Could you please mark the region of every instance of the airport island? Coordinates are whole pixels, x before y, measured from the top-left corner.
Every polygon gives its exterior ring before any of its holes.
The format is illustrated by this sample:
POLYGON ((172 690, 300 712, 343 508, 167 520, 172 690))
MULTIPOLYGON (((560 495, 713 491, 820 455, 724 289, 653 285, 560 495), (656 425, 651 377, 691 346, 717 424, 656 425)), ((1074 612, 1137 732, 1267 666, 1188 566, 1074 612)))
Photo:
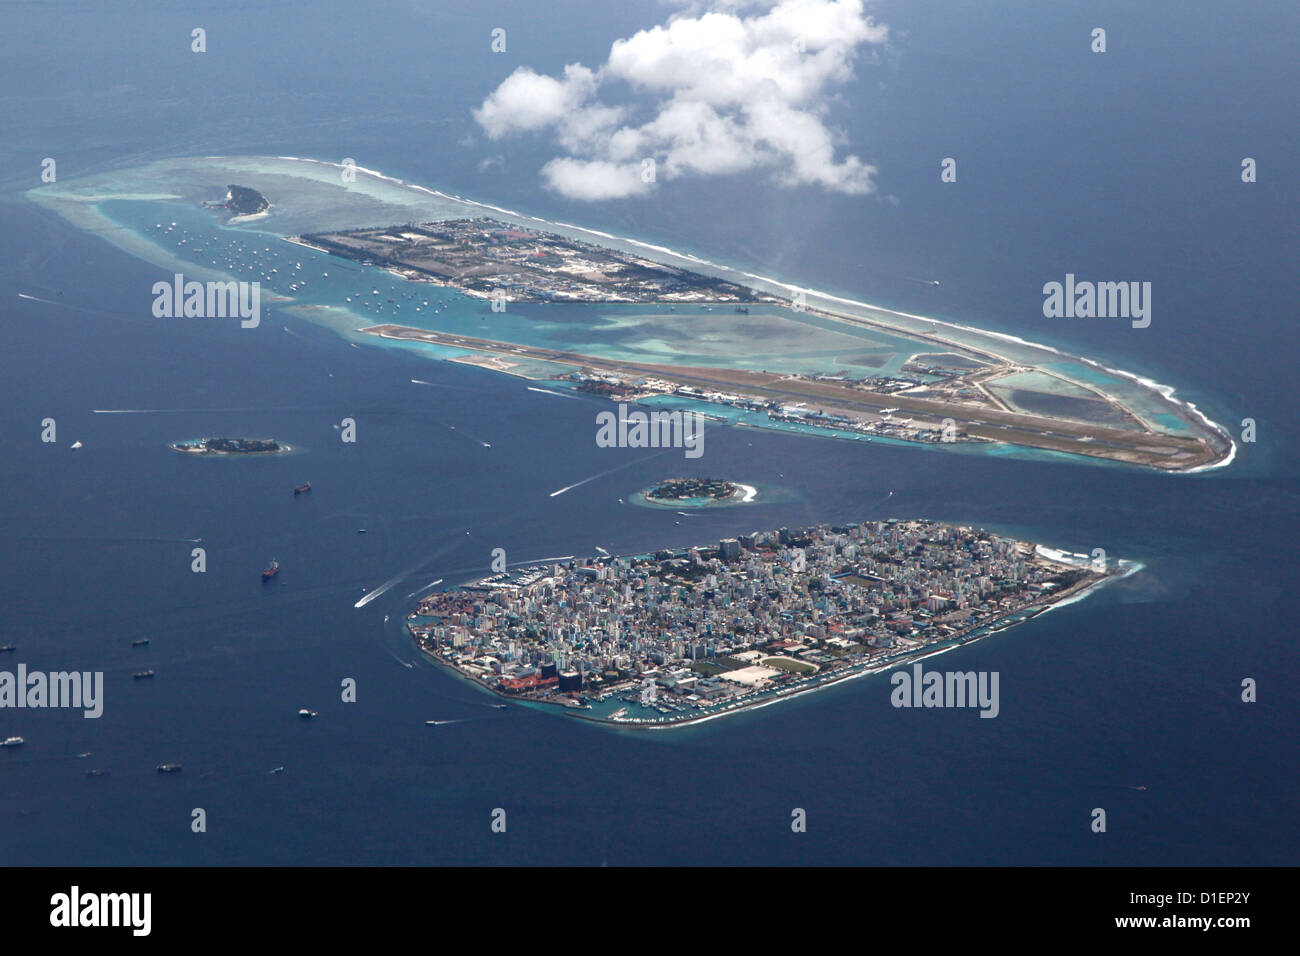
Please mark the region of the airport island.
POLYGON ((770 421, 863 441, 875 438, 927 444, 1006 444, 1171 471, 1192 471, 1219 464, 1231 454, 1232 440, 1191 408, 1143 387, 1141 396, 1160 410, 1143 410, 1054 361, 1032 364, 1005 356, 989 336, 978 347, 936 323, 925 330, 891 324, 884 309, 874 319, 816 307, 625 252, 485 217, 301 235, 290 241, 389 272, 406 280, 452 288, 505 310, 509 303, 655 304, 697 319, 699 335, 707 335, 728 319, 744 316, 757 328, 774 311, 790 310, 807 318, 905 338, 915 346, 900 367, 886 370, 879 352, 843 358, 853 369, 805 370, 647 362, 393 323, 365 326, 358 331, 387 338, 466 350, 479 357, 468 362, 506 372, 522 361, 544 363, 579 390, 621 402, 659 396, 765 414, 770 421))
MULTIPOLYGON (((961 323, 958 303, 919 292, 914 307, 947 308, 948 317, 936 318, 836 295, 635 239, 544 219, 357 168, 358 188, 338 191, 339 163, 291 157, 206 157, 168 159, 34 188, 26 194, 78 226, 163 269, 256 280, 291 313, 346 335, 374 336, 415 347, 423 354, 608 398, 693 409, 720 422, 862 442, 905 443, 987 454, 1044 455, 1185 474, 1228 465, 1238 451, 1231 434, 1168 386, 1116 366, 1121 362, 1080 356, 1059 348, 961 323), (258 238, 258 234, 360 264, 362 271, 322 269, 317 278, 258 238), (163 203, 179 200, 223 212, 242 228, 229 232, 169 220, 163 203), (429 294, 431 286, 464 295, 466 302, 429 294), (120 222, 126 202, 139 209, 120 222)), ((1043 307, 1043 334, 1069 341, 1073 319, 1049 318, 1043 307)), ((1025 289, 1024 307, 1039 312, 1037 276, 1025 289)), ((1118 322, 1110 353, 1123 354, 1126 332, 1118 322)), ((938 279, 914 280, 934 289, 938 279)))
POLYGON ((424 598, 406 622, 424 655, 501 697, 561 708, 567 715, 619 726, 651 729, 678 726, 740 712, 898 665, 998 632, 1124 572, 1117 564, 1104 567, 1072 555, 970 528, 923 520, 889 520, 791 530, 785 528, 721 540, 717 545, 531 566, 503 572, 424 598))

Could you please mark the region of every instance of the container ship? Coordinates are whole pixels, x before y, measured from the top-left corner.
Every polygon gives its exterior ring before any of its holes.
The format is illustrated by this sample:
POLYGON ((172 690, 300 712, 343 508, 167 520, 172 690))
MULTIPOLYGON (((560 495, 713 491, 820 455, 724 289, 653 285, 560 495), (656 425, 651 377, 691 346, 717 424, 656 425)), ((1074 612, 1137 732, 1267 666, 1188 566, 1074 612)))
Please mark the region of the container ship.
POLYGON ((262 581, 264 582, 268 581, 276 575, 278 574, 280 566, 278 560, 273 559, 271 563, 262 572, 262 581))

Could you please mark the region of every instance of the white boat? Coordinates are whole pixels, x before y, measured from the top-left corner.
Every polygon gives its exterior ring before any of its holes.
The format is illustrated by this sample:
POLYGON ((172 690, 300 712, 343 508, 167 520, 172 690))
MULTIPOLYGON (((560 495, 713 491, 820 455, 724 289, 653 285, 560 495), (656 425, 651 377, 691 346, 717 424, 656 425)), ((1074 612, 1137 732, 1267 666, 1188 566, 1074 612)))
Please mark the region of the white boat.
POLYGON ((21 746, 24 742, 24 738, 17 736, 11 736, 0 742, 0 747, 14 747, 21 746))
POLYGON ((300 718, 307 719, 311 719, 317 717, 317 712, 304 708, 299 710, 298 714, 300 718))

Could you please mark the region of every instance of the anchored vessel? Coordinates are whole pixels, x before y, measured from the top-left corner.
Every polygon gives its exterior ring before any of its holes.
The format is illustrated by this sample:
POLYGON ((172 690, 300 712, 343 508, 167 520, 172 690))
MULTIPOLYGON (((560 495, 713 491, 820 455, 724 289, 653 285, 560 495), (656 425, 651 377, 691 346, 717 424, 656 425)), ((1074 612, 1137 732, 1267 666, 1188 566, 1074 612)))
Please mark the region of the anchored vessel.
POLYGON ((295 496, 312 491, 310 482, 307 482, 294 488, 294 494, 295 496))
POLYGON ((264 582, 268 581, 276 575, 279 571, 280 566, 278 560, 274 559, 262 572, 262 581, 264 582))
POLYGON ((173 764, 168 763, 155 766, 158 773, 174 773, 182 771, 182 764, 173 764))

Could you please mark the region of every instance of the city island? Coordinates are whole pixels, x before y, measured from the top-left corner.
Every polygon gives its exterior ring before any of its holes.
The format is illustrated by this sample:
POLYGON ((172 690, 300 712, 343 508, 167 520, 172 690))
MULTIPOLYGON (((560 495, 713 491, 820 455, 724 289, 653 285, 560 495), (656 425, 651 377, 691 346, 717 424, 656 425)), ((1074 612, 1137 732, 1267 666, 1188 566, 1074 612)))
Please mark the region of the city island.
POLYGON ((1123 561, 1104 567, 1085 558, 969 528, 929 521, 892 519, 792 531, 786 528, 724 539, 717 545, 538 565, 503 572, 423 598, 406 620, 411 635, 425 656, 501 697, 554 707, 567 715, 618 726, 661 729, 722 717, 893 667, 996 633, 1124 573, 1123 561))
POLYGON ((577 389, 621 402, 662 395, 765 414, 771 422, 867 441, 876 438, 924 444, 1006 444, 1170 471, 1191 471, 1224 463, 1232 454, 1231 438, 1190 407, 1141 385, 1141 401, 1156 403, 1147 410, 1059 367, 1072 357, 1058 354, 1037 365, 1011 359, 991 336, 976 347, 936 322, 927 330, 890 323, 883 309, 872 318, 821 308, 625 252, 488 218, 478 218, 298 235, 288 241, 390 272, 403 279, 451 288, 503 308, 506 303, 654 304, 697 314, 714 312, 713 326, 727 317, 749 316, 756 325, 787 309, 804 319, 904 337, 914 345, 898 368, 888 368, 878 349, 836 359, 859 369, 806 370, 650 363, 391 323, 360 327, 359 333, 453 348, 476 354, 471 363, 507 371, 526 359, 556 367, 577 389))
POLYGON ((265 455, 286 453, 292 450, 290 446, 273 439, 217 438, 201 438, 197 439, 172 442, 169 446, 177 451, 192 455, 265 455))

